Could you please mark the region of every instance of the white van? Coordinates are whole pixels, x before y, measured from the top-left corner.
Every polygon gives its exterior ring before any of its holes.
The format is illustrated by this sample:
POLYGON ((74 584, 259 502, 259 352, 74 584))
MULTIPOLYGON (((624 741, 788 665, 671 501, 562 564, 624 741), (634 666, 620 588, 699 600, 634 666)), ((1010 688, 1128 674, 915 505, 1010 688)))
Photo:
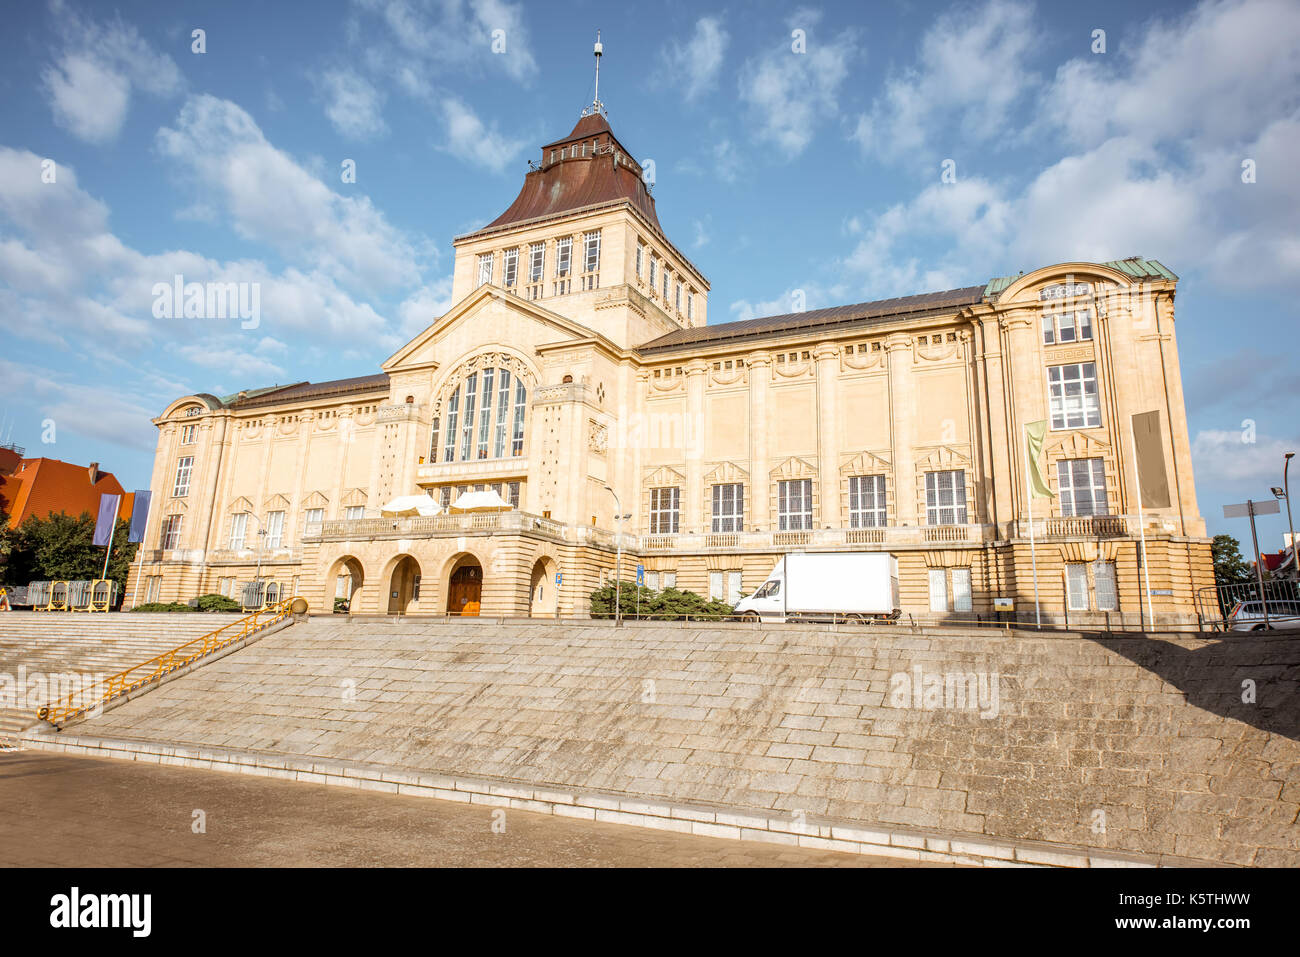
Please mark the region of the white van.
POLYGON ((897 557, 884 552, 843 552, 839 553, 794 553, 784 556, 761 586, 751 595, 736 604, 735 613, 744 620, 785 621, 789 620, 846 621, 894 620, 900 613, 897 557))

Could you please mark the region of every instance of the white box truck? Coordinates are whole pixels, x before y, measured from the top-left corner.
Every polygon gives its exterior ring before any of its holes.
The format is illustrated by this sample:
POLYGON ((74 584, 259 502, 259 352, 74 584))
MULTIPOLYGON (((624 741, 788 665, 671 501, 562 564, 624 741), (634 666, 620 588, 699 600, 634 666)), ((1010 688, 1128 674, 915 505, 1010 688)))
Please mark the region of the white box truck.
POLYGON ((900 615, 898 564, 895 555, 881 552, 841 552, 837 553, 790 553, 781 559, 766 580, 754 593, 737 604, 734 612, 743 619, 783 622, 789 620, 842 621, 894 620, 900 615))

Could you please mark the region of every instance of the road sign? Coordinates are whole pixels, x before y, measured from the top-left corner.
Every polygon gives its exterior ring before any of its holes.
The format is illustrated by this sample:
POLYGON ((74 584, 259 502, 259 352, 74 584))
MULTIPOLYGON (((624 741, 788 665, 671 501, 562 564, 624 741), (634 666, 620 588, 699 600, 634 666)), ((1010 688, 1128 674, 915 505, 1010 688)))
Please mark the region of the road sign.
POLYGON ((562 572, 557 572, 555 576, 555 582, 557 586, 562 585, 562 572))
POLYGON ((645 570, 643 564, 638 564, 636 567, 636 582, 638 586, 642 586, 644 583, 645 570))
POLYGON ((1235 518, 1250 517, 1253 508, 1253 515, 1280 514, 1279 502, 1275 499, 1268 499, 1256 502, 1250 501, 1245 503, 1223 506, 1223 513, 1225 518, 1235 518))

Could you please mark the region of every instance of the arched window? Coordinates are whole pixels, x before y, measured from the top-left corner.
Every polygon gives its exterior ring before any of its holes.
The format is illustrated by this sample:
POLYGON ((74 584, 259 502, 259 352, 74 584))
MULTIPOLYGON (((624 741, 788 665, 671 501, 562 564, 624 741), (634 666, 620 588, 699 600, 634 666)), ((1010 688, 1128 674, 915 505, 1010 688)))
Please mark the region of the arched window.
POLYGON ((521 456, 524 448, 524 428, 527 391, 523 381, 506 368, 487 368, 470 374, 455 388, 446 402, 445 413, 434 418, 431 425, 430 462, 463 462, 521 456))

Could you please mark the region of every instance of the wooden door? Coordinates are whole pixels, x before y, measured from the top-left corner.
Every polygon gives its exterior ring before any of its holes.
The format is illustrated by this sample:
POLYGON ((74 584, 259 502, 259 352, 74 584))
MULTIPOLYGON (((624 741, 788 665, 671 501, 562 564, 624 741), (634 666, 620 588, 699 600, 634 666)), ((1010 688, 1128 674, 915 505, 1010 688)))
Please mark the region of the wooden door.
POLYGON ((470 616, 478 616, 480 611, 482 578, 479 565, 468 565, 458 569, 453 573, 448 590, 448 612, 453 615, 470 616))

